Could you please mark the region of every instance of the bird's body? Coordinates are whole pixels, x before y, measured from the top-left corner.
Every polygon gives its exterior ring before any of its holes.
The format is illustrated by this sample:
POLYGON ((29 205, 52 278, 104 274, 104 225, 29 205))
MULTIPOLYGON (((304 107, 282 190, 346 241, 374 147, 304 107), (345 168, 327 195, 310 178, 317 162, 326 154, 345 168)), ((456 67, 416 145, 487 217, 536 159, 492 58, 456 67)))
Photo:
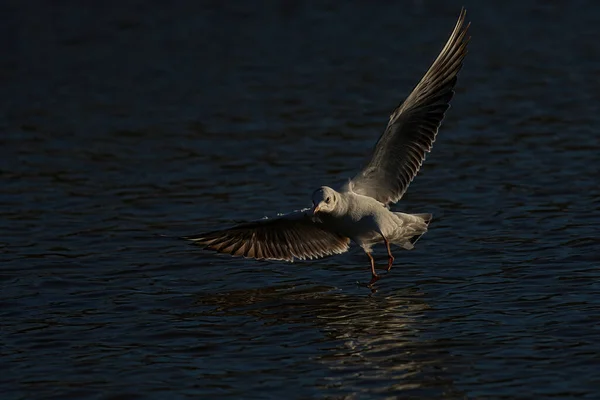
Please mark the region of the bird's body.
POLYGON ((448 41, 425 75, 406 99, 391 115, 386 129, 379 139, 368 164, 352 179, 337 191, 324 185, 312 194, 313 211, 303 210, 271 219, 265 219, 235 226, 231 228, 185 237, 194 242, 222 253, 259 259, 286 260, 318 258, 347 251, 350 240, 359 245, 369 257, 373 284, 379 277, 375 271, 375 264, 371 253, 373 245, 382 242, 386 245, 388 256, 388 272, 394 260, 390 247, 390 243, 409 250, 426 231, 432 216, 428 214, 408 214, 390 211, 389 206, 402 198, 432 146, 453 94, 458 72, 466 55, 468 25, 464 26, 464 9, 448 41))
POLYGON ((392 243, 407 249, 413 249, 410 240, 425 233, 431 216, 430 214, 414 215, 390 211, 386 206, 373 198, 355 193, 351 191, 338 192, 339 199, 333 212, 318 217, 333 231, 349 238, 358 245, 368 252, 374 244, 383 242, 383 238, 387 238, 392 243))

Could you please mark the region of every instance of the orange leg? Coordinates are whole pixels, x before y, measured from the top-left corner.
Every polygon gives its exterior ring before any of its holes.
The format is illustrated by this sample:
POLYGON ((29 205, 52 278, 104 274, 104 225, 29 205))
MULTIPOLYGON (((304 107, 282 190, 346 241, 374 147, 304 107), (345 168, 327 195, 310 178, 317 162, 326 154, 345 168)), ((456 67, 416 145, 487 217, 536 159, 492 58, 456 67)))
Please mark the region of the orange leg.
POLYGON ((376 274, 375 269, 375 262, 373 257, 370 252, 365 253, 367 254, 370 260, 372 276, 371 282, 370 280, 369 285, 371 285, 381 278, 376 274))
POLYGON ((383 238, 384 242, 387 248, 388 256, 388 266, 387 270, 388 272, 391 270, 393 263, 395 259, 392 254, 391 252, 390 245, 389 241, 384 237, 383 238))

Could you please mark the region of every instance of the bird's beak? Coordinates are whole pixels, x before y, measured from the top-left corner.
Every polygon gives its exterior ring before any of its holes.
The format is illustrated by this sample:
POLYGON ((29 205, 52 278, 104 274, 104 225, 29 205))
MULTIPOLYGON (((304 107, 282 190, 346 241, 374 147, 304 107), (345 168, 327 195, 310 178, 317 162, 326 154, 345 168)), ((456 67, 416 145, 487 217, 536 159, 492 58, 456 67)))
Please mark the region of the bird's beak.
POLYGON ((316 214, 320 209, 320 205, 315 205, 313 208, 313 214, 316 214))

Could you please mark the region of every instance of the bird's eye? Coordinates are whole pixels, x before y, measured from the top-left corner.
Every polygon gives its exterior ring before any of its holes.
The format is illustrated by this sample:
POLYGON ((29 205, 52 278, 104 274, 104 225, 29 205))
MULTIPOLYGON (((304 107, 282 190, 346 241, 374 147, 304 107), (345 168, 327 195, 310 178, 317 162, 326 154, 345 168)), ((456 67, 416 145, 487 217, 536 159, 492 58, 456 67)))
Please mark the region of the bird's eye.
POLYGON ((328 204, 330 203, 331 199, 332 198, 328 197, 325 199, 325 203, 328 204))

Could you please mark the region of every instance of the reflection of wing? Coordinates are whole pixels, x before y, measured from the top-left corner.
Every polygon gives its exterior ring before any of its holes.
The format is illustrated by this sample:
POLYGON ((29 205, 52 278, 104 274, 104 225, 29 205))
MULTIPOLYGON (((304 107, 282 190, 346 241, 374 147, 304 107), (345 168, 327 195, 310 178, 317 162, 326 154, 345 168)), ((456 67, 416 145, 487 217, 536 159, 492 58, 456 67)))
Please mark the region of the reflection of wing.
POLYGON ((273 219, 264 219, 238 225, 228 229, 190 236, 184 238, 206 247, 222 253, 259 259, 280 260, 292 261, 296 259, 312 259, 347 252, 349 243, 349 239, 332 232, 319 220, 302 211, 298 211, 273 219))
POLYGON ((464 26, 466 12, 463 8, 456 25, 448 41, 426 74, 408 97, 392 114, 386 129, 376 145, 370 162, 351 182, 350 186, 354 192, 372 197, 385 204, 397 202, 403 195, 424 161, 426 153, 430 151, 445 113, 453 96, 458 73, 462 66, 463 60, 467 53, 466 48, 469 40, 466 36, 468 25, 464 26))

